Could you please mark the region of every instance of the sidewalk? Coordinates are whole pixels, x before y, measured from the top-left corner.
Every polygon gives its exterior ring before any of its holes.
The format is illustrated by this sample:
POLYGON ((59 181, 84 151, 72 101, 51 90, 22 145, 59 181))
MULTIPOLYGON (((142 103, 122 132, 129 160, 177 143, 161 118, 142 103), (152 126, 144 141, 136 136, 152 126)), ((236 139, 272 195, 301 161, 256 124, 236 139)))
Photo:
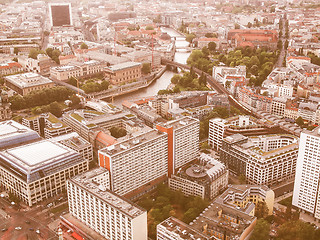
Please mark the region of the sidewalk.
POLYGON ((309 215, 309 214, 301 212, 300 214, 300 218, 299 219, 305 222, 310 222, 308 223, 314 224, 318 227, 320 227, 320 223, 315 221, 315 218, 314 217, 309 215))

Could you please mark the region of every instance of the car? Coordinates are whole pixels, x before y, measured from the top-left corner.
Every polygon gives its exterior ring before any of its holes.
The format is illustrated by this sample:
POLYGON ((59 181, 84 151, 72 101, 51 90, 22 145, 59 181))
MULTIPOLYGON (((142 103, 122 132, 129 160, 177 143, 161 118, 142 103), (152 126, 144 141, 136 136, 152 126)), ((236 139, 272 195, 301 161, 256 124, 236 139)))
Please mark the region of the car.
POLYGON ((19 226, 14 228, 16 229, 14 230, 19 230, 23 229, 19 226))
POLYGON ((30 231, 34 231, 34 229, 33 228, 29 228, 30 231))
POLYGON ((35 232, 38 234, 40 234, 40 230, 38 228, 35 232))
POLYGON ((26 220, 25 223, 30 224, 30 221, 28 220, 26 220))
POLYGON ((4 232, 8 230, 7 228, 2 228, 1 231, 4 232))

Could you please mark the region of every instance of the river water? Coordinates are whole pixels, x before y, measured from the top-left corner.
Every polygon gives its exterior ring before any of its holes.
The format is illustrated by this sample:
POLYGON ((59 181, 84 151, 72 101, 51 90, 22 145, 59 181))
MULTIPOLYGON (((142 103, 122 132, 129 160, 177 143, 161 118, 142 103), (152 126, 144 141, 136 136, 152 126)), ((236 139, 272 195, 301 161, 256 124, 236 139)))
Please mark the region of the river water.
MULTIPOLYGON (((156 95, 159 90, 167 88, 171 81, 171 79, 175 73, 171 71, 166 71, 161 77, 152 83, 149 87, 142 89, 138 90, 134 92, 119 96, 114 98, 114 104, 119 106, 121 105, 123 101, 137 99, 156 95)), ((176 45, 177 50, 175 54, 174 61, 179 63, 186 64, 186 62, 191 52, 187 52, 185 48, 189 46, 189 43, 185 40, 184 36, 181 35, 173 29, 169 28, 161 28, 162 32, 164 32, 168 33, 171 37, 175 37, 176 39, 175 45, 176 45)))

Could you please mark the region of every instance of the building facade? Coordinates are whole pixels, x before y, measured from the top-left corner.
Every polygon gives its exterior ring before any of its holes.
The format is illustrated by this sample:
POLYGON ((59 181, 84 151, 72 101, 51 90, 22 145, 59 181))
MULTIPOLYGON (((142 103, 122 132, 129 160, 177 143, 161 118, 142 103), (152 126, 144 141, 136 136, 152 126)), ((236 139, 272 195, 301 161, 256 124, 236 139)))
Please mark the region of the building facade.
POLYGON ((109 178, 109 171, 103 168, 98 168, 79 175, 67 181, 68 198, 69 210, 73 217, 78 219, 92 229, 107 239, 111 239, 118 240, 122 239, 133 240, 147 240, 147 211, 143 209, 131 202, 112 192, 108 188, 110 183, 105 180, 109 178))
POLYGON ((123 84, 137 80, 141 77, 141 63, 129 62, 124 62, 126 63, 122 63, 107 67, 104 68, 105 73, 105 77, 108 79, 111 84, 115 85, 119 85, 123 84))
POLYGON ((45 140, 41 140, 20 146, 0 151, 0 182, 6 191, 10 192, 19 198, 28 205, 32 206, 37 203, 60 193, 65 189, 67 179, 88 170, 89 166, 88 161, 84 160, 80 154, 62 145, 45 140))
POLYGON ((293 196, 292 204, 305 212, 309 213, 313 216, 318 220, 320 219, 320 202, 319 198, 320 194, 319 184, 320 176, 319 170, 320 166, 320 135, 319 126, 312 131, 308 131, 306 130, 301 133, 300 138, 299 151, 296 170, 294 189, 293 196))

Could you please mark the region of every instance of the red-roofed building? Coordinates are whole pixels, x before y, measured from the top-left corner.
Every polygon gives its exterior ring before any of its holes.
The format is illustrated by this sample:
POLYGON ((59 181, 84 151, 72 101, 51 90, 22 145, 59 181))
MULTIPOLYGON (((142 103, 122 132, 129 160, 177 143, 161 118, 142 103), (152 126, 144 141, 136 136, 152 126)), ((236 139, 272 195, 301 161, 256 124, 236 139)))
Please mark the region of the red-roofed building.
POLYGON ((208 47, 208 44, 211 42, 215 42, 216 44, 216 48, 218 49, 220 47, 219 40, 218 38, 199 38, 198 41, 198 47, 202 49, 204 47, 208 47))
POLYGON ((59 57, 60 63, 60 65, 65 65, 71 62, 76 60, 77 59, 75 55, 66 55, 64 56, 60 55, 59 57))
POLYGON ((113 145, 117 143, 117 140, 113 137, 110 135, 109 135, 102 131, 99 131, 95 136, 94 142, 95 146, 95 149, 99 150, 100 149, 113 145))
POLYGON ((17 73, 18 72, 22 72, 23 70, 23 66, 20 64, 16 62, 6 62, 8 63, 0 64, 0 76, 11 74, 17 73))
POLYGON ((233 29, 235 30, 230 30, 228 33, 228 40, 230 40, 233 47, 243 47, 247 46, 254 47, 267 47, 272 49, 276 49, 277 48, 278 36, 278 32, 274 30, 270 30, 240 29, 233 29))

